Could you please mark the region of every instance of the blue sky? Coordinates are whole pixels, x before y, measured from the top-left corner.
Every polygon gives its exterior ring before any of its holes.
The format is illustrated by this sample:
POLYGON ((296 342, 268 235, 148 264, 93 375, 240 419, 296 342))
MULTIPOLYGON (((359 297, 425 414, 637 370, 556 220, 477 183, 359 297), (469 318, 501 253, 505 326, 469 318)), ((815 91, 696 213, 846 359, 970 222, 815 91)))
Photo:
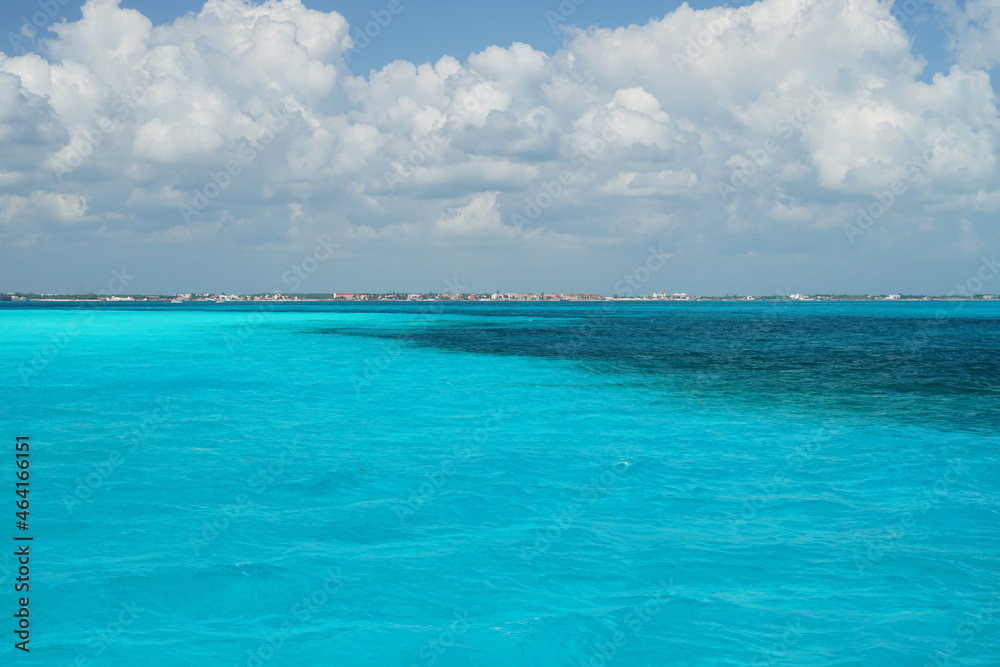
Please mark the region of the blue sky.
MULTIPOLYGON (((401 59, 418 63, 435 61, 442 55, 449 54, 460 58, 490 45, 506 46, 521 41, 550 54, 563 45, 564 33, 552 29, 548 12, 560 13, 560 3, 531 0, 509 0, 505 2, 446 0, 400 0, 403 11, 395 16, 378 38, 355 59, 357 73, 380 68, 394 60, 401 59)), ((947 34, 941 11, 929 0, 908 5, 897 3, 894 11, 915 41, 914 50, 928 60, 928 72, 947 71, 954 59, 946 48, 947 34)), ((593 26, 610 27, 643 23, 675 10, 681 3, 676 1, 634 0, 615 2, 604 0, 586 0, 575 7, 563 23, 585 27, 593 26)), ((388 0, 345 1, 315 0, 306 3, 311 9, 340 12, 351 25, 360 28, 373 19, 372 12, 385 11, 388 0)), ((198 12, 204 3, 194 0, 180 0, 168 3, 151 0, 124 0, 120 6, 139 10, 155 24, 169 23, 186 12, 198 12)), ((42 8, 38 0, 9 0, 0 19, 0 29, 4 35, 16 30, 26 17, 30 21, 42 8)), ((80 20, 81 0, 54 1, 60 6, 54 22, 65 16, 68 21, 80 20)), ((718 2, 691 0, 687 4, 695 9, 723 6, 744 6, 751 2, 718 2)))
POLYGON ((476 290, 612 292, 655 252, 670 259, 636 290, 716 294, 796 292, 947 292, 968 281, 998 249, 1000 193, 996 171, 1000 132, 994 81, 1000 56, 1000 17, 993 0, 912 0, 894 5, 876 0, 762 0, 756 3, 662 2, 406 2, 178 2, 92 0, 87 4, 13 0, 0 22, 0 291, 83 291, 100 289, 122 266, 136 275, 128 291, 444 291, 446 279, 476 290), (335 247, 305 280, 288 271, 335 247), (389 19, 367 43, 351 42, 379 16, 389 19), (34 37, 18 32, 23 18, 49 21, 34 37), (564 29, 553 30, 550 18, 562 10, 564 29))

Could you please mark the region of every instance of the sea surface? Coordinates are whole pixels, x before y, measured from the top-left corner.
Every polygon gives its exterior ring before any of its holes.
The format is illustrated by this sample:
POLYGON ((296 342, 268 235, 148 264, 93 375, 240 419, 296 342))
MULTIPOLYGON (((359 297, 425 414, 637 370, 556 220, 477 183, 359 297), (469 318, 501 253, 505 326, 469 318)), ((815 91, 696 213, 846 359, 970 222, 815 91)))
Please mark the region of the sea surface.
POLYGON ((0 304, 0 542, 0 664, 62 666, 333 666, 620 665, 997 666, 1000 651, 1000 303, 609 302, 605 303, 42 304, 0 304), (14 534, 31 534, 30 655, 15 649, 14 534), (30 436, 30 527, 25 533, 14 528, 14 436, 30 436))

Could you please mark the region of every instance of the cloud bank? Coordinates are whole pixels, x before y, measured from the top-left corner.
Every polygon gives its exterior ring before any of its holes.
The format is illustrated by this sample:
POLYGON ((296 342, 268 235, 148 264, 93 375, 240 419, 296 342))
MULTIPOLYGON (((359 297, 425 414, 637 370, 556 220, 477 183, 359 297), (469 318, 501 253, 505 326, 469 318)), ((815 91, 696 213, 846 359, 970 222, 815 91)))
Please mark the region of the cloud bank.
MULTIPOLYGON (((922 263, 947 262, 954 272, 996 248, 1000 193, 996 163, 1000 125, 990 70, 1000 62, 997 14, 985 0, 947 6, 955 65, 923 81, 925 63, 911 53, 911 39, 883 1, 763 0, 745 7, 693 10, 686 5, 644 25, 567 30, 564 48, 550 55, 520 43, 422 64, 398 61, 371 73, 351 72, 351 28, 340 14, 312 11, 297 0, 248 5, 238 0, 209 0, 200 11, 159 26, 115 0, 88 0, 79 22, 52 25, 42 53, 0 54, 0 231, 7 234, 3 249, 125 247, 135 254, 227 248, 219 253, 307 252, 323 234, 340 243, 342 266, 357 268, 383 258, 381 272, 402 289, 435 289, 435 284, 403 285, 402 280, 430 280, 435 270, 462 270, 477 289, 532 288, 504 275, 606 292, 617 270, 653 242, 670 247, 681 268, 663 278, 688 291, 747 286, 766 294, 787 278, 814 290, 850 289, 855 278, 884 278, 883 264, 918 289, 922 263), (614 265, 606 276, 592 267, 603 256, 614 265)), ((372 272, 350 284, 359 289, 384 288, 372 272)))

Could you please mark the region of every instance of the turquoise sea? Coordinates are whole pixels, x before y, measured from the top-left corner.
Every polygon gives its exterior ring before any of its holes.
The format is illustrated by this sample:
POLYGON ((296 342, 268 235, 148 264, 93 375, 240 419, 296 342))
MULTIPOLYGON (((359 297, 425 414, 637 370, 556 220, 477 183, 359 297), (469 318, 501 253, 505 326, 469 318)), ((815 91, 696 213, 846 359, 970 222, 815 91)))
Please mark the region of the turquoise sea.
POLYGON ((14 545, 14 437, 30 435, 31 653, 15 649, 14 548, 0 551, 0 664, 58 666, 336 666, 617 665, 1000 666, 1000 303, 640 303, 42 304, 0 303, 0 456, 1 541, 14 545))

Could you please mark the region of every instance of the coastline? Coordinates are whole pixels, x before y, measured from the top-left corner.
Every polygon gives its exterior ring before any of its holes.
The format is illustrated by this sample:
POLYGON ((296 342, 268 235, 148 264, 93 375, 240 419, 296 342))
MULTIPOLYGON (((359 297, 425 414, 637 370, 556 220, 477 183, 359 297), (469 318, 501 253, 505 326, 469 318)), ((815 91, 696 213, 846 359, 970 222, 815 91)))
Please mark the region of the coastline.
POLYGON ((821 295, 799 298, 783 296, 726 297, 712 296, 693 296, 682 298, 629 297, 607 296, 586 299, 549 296, 542 298, 513 298, 493 299, 488 296, 466 295, 432 298, 401 298, 380 295, 362 299, 307 297, 258 298, 249 296, 235 299, 160 297, 156 295, 133 297, 74 298, 62 296, 42 298, 19 296, 11 298, 0 298, 0 303, 111 303, 115 304, 158 303, 178 305, 188 303, 244 304, 251 303, 437 303, 445 302, 484 303, 512 302, 521 303, 570 303, 621 302, 721 302, 743 303, 764 302, 800 302, 804 303, 839 302, 872 302, 876 301, 897 302, 957 302, 970 301, 979 302, 1000 301, 995 295, 974 295, 966 296, 944 295, 925 295, 889 298, 884 296, 831 296, 821 295))

